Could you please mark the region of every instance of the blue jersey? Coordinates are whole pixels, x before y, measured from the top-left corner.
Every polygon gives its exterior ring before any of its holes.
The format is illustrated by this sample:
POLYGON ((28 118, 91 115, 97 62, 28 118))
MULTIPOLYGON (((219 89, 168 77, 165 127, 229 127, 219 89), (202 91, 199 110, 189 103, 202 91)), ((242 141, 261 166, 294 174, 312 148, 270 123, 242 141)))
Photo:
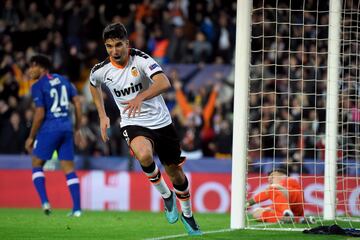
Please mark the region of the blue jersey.
POLYGON ((73 97, 77 95, 77 92, 75 88, 67 79, 60 75, 56 74, 47 74, 39 79, 32 87, 31 91, 33 100, 35 103, 36 107, 44 107, 45 113, 45 117, 39 130, 39 133, 59 131, 73 131, 72 127, 72 123, 69 111, 69 104, 73 97))

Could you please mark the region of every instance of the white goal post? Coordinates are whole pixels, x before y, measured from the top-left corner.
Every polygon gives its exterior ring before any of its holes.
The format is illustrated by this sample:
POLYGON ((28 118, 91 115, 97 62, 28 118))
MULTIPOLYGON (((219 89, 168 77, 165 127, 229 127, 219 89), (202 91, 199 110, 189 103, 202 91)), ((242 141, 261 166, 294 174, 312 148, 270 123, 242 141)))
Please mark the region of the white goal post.
POLYGON ((248 111, 248 93, 249 71, 250 51, 251 17, 250 13, 252 8, 252 1, 237 0, 236 35, 235 66, 234 112, 233 127, 232 170, 231 193, 231 229, 244 228, 245 226, 245 216, 246 178, 247 141, 248 136, 246 135, 248 124, 247 125, 248 111))
MULTIPOLYGON (((303 204, 306 215, 314 215, 320 225, 329 220, 335 221, 344 216, 350 223, 360 216, 360 72, 360 2, 355 0, 273 0, 267 1, 237 0, 235 64, 235 76, 231 200, 231 217, 230 228, 237 229, 256 226, 269 229, 269 225, 255 221, 252 212, 256 207, 272 204, 266 201, 265 205, 257 204, 252 209, 245 210, 245 201, 267 186, 267 174, 278 167, 286 168, 289 176, 298 180, 304 191, 305 200, 303 204)), ((277 228, 285 228, 279 222, 277 228)), ((300 228, 294 223, 292 228, 300 228)), ((303 227, 309 227, 308 221, 303 227)))
POLYGON ((336 204, 336 176, 337 172, 336 168, 337 164, 337 142, 338 110, 338 89, 340 53, 340 33, 341 11, 341 2, 338 0, 330 0, 329 19, 329 28, 328 51, 328 64, 327 87, 326 114, 325 147, 325 154, 324 193, 324 220, 335 220, 336 204))

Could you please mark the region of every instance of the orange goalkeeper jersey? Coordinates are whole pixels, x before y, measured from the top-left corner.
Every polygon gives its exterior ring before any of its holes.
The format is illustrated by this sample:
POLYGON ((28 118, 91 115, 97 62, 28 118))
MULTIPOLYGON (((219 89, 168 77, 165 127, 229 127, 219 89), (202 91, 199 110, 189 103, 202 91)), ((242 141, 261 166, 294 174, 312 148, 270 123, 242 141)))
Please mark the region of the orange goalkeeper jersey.
POLYGON ((301 187, 300 183, 295 179, 287 177, 288 178, 283 179, 280 184, 282 186, 288 190, 288 199, 290 207, 293 212, 295 216, 303 216, 304 214, 304 208, 303 210, 304 204, 303 190, 301 187))
POLYGON ((282 180, 279 185, 282 187, 271 186, 267 189, 265 191, 261 192, 253 197, 254 201, 258 203, 262 202, 269 199, 273 201, 273 205, 277 207, 276 211, 282 212, 289 207, 291 209, 295 216, 303 216, 304 214, 303 203, 304 205, 303 191, 299 182, 295 179, 287 177, 282 180), (283 201, 287 200, 286 203, 283 201))

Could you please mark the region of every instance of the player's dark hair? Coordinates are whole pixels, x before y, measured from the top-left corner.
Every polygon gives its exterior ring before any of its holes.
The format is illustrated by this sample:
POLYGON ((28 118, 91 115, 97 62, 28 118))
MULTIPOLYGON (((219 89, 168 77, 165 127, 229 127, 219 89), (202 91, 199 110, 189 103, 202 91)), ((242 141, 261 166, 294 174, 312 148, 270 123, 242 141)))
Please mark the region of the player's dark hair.
POLYGON ((117 39, 123 40, 127 39, 127 32, 123 24, 119 23, 112 23, 105 27, 105 28, 103 31, 103 40, 105 41, 108 39, 119 38, 117 39))
POLYGON ((31 57, 30 62, 31 65, 34 64, 39 66, 47 70, 50 70, 52 66, 51 67, 51 63, 50 58, 43 54, 38 54, 31 57))
POLYGON ((272 170, 269 174, 269 175, 273 173, 274 172, 282 173, 283 174, 287 176, 288 174, 287 170, 285 168, 281 167, 280 168, 276 168, 272 170))

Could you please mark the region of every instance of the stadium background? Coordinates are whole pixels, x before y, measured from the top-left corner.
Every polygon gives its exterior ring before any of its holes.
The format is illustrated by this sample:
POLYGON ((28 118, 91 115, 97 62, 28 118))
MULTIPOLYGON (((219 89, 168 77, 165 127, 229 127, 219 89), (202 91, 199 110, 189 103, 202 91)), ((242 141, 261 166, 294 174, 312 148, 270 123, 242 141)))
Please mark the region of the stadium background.
MULTIPOLYGON (((182 147, 189 160, 184 166, 190 177, 194 195, 194 207, 196 211, 228 212, 230 207, 230 181, 232 134, 233 88, 234 78, 233 73, 235 33, 236 1, 183 1, 179 0, 135 1, 93 1, 89 0, 75 1, 19 1, 5 0, 0 3, 0 166, 0 196, 0 207, 38 207, 38 199, 31 185, 31 162, 24 149, 24 142, 30 130, 33 108, 29 94, 31 82, 26 73, 26 62, 36 51, 53 57, 54 71, 66 75, 76 86, 82 97, 83 107, 82 130, 86 138, 86 144, 77 149, 76 167, 80 172, 83 204, 87 209, 148 210, 157 211, 161 209, 161 201, 139 172, 139 166, 129 155, 127 147, 120 135, 118 113, 110 95, 106 94, 106 110, 111 120, 110 141, 106 144, 101 141, 96 110, 88 90, 88 77, 91 67, 107 56, 101 38, 102 28, 112 21, 124 22, 129 34, 130 45, 151 55, 161 64, 175 89, 163 94, 181 137, 182 147), (180 92, 185 94, 193 109, 191 113, 183 112, 182 103, 178 96, 180 92), (141 190, 150 201, 138 202, 141 190), (26 198, 19 198, 24 192, 28 193, 26 198), (213 95, 216 101, 211 101, 213 95)), ((254 137, 249 140, 249 159, 255 172, 260 167, 265 174, 274 166, 274 160, 265 160, 275 155, 279 162, 284 162, 282 153, 274 150, 285 144, 280 138, 275 138, 275 132, 264 133, 269 137, 260 140, 254 137), (255 164, 262 157, 262 165, 255 164), (259 149, 260 144, 265 150, 259 149)), ((287 161, 293 174, 302 170, 310 174, 323 174, 323 151, 305 152, 305 159, 299 159, 295 151, 287 161)), ((47 171, 50 201, 55 201, 53 207, 70 207, 70 201, 65 185, 56 179, 63 178, 60 171, 47 171)), ((306 120, 313 120, 314 124, 308 127, 308 131, 324 131, 324 115, 318 112, 319 119, 315 119, 312 110, 304 115, 306 120)), ((310 139, 293 137, 289 145, 313 146, 322 144, 322 138, 315 142, 310 139)), ((319 199, 312 199, 313 191, 320 191, 321 187, 312 185, 310 181, 307 200, 320 208, 319 199)), ((309 93, 321 92, 325 86, 306 80, 306 88, 309 93)), ((273 114, 265 109, 256 108, 249 114, 252 119, 273 114)), ((316 76, 324 80, 326 61, 324 53, 324 61, 320 61, 320 71, 316 76)), ((310 67, 304 73, 303 79, 316 79, 311 75, 316 70, 310 67)), ((249 133, 254 136, 259 130, 259 126, 250 125, 249 133)), ((293 98, 289 104, 295 108, 299 107, 299 99, 293 98)), ((282 69, 266 69, 270 77, 282 69)), ((50 170, 58 169, 54 160, 46 167, 50 170)), ((249 100, 252 106, 259 104, 259 99, 254 97, 249 100)), ((299 112, 293 110, 286 118, 296 118, 299 112)), ((297 20, 314 21, 311 14, 297 20)), ((301 42, 293 41, 291 48, 298 49, 301 42)), ((280 125, 272 125, 265 130, 281 129, 280 125)), ((301 126, 295 125, 291 127, 295 135, 301 126)), ((251 48, 256 49, 260 43, 253 40, 251 48)), ((273 86, 270 82, 264 88, 270 92, 273 86)), ((265 56, 270 63, 275 58, 269 54, 265 56)), ((306 94, 309 104, 313 103, 311 94, 306 94)), ((313 29, 307 27, 306 34, 313 35, 313 29)), ((278 56, 277 64, 288 61, 278 56)), ((263 188, 257 182, 251 188, 263 188)), ((313 47, 310 42, 305 44, 309 50, 313 47)), ((253 30, 254 37, 259 30, 255 26, 253 30)), ((268 101, 272 102, 275 98, 269 94, 268 101)), ((275 41, 270 39, 267 45, 272 46, 275 41)), ((322 21, 327 22, 327 16, 322 16, 322 21)), ((266 26, 265 31, 271 31, 271 26, 266 26)), ((301 61, 295 55, 292 61, 301 61)), ((319 47, 326 49, 326 42, 319 47)), ((327 34, 325 26, 321 34, 327 34)), ((294 71, 294 76, 298 76, 299 72, 294 71)), ((253 19, 259 18, 255 12, 253 19)), ((256 69, 252 69, 252 74, 256 74, 256 69)), ((312 107, 321 109, 321 105, 312 107)), ((252 90, 258 86, 252 85, 252 90)), ((269 20, 274 16, 268 15, 269 20)))

